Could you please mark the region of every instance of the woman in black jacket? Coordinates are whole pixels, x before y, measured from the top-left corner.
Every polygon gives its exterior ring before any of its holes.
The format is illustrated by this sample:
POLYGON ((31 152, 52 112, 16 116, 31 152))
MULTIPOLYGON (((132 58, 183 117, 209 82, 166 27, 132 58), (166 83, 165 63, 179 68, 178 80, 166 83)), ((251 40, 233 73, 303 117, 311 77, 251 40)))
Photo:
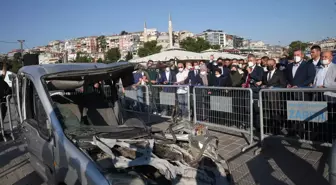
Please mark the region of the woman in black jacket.
POLYGON ((223 75, 221 75, 222 73, 221 69, 217 68, 214 70, 215 74, 215 75, 213 79, 213 86, 218 87, 230 87, 232 86, 232 82, 231 77, 229 74, 223 75))

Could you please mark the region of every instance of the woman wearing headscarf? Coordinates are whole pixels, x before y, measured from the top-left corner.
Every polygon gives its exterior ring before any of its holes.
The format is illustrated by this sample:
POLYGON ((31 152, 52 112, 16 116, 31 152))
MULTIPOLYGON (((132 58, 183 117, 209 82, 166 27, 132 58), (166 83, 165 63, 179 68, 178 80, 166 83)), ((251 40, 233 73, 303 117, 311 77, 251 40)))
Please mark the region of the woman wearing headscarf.
POLYGON ((232 65, 230 70, 231 70, 230 74, 232 82, 232 87, 241 87, 241 86, 243 83, 244 82, 243 77, 243 73, 240 73, 239 70, 239 66, 234 64, 232 65))
POLYGON ((210 75, 208 74, 208 70, 206 65, 202 65, 201 67, 200 65, 200 76, 204 86, 208 86, 210 85, 209 80, 210 82, 210 75))

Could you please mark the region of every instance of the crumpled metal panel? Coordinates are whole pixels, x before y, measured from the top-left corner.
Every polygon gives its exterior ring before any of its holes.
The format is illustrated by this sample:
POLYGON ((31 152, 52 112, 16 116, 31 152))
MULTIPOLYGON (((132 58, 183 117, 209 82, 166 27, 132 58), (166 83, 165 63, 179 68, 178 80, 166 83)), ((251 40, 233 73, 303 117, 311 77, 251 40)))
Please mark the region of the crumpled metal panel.
MULTIPOLYGON (((173 184, 178 185, 202 185, 200 184, 209 185, 224 185, 229 184, 226 179, 225 170, 221 164, 216 163, 217 167, 215 171, 212 169, 208 169, 213 171, 216 177, 212 178, 203 170, 192 167, 179 161, 174 161, 174 164, 165 159, 161 159, 153 153, 155 141, 154 139, 141 139, 137 140, 117 139, 113 139, 101 138, 94 136, 93 140, 93 144, 97 146, 101 149, 106 153, 111 156, 112 161, 116 168, 120 168, 124 169, 126 168, 145 165, 149 165, 155 167, 166 179, 171 180, 173 184), (123 156, 115 156, 112 151, 112 147, 125 147, 130 150, 141 153, 142 155, 134 159, 130 159, 123 156), (141 147, 136 146, 134 145, 139 143, 145 144, 141 147)), ((187 153, 189 152, 174 144, 171 144, 173 149, 183 150, 187 153)))

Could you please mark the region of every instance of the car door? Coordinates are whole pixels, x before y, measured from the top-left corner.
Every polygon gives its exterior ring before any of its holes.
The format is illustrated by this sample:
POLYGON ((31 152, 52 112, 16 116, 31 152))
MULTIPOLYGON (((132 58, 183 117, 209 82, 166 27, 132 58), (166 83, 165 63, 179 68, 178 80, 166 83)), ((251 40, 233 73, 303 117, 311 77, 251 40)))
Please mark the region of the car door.
POLYGON ((23 129, 24 139, 27 145, 27 150, 30 155, 30 162, 33 167, 40 175, 45 181, 50 182, 54 182, 54 157, 53 153, 54 149, 53 138, 51 137, 51 133, 50 129, 48 125, 49 117, 46 113, 38 92, 37 92, 33 82, 28 79, 29 78, 24 78, 23 81, 23 109, 22 109, 24 120, 22 124, 23 129))
POLYGON ((23 118, 21 112, 22 114, 22 96, 21 92, 22 92, 21 82, 22 76, 20 75, 14 75, 13 80, 12 90, 13 98, 15 106, 16 109, 19 117, 19 123, 20 125, 23 121, 23 118))

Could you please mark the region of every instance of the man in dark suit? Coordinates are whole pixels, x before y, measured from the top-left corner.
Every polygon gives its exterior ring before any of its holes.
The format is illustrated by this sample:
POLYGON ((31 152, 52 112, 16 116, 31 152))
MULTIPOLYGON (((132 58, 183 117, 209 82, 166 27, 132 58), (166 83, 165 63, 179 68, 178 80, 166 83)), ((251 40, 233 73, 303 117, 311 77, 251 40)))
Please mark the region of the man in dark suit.
MULTIPOLYGON (((275 92, 268 92, 264 94, 263 95, 263 104, 264 110, 266 110, 264 114, 265 115, 263 119, 265 120, 264 123, 265 124, 267 128, 273 128, 270 130, 266 130, 266 133, 270 131, 274 134, 281 134, 281 131, 285 132, 284 127, 285 129, 284 122, 286 121, 280 110, 283 110, 283 106, 281 97, 281 93, 275 92)), ((263 83, 262 88, 285 88, 287 84, 286 81, 285 76, 282 70, 281 70, 276 67, 277 65, 275 60, 273 59, 269 59, 266 64, 267 70, 269 72, 266 72, 263 79, 263 83)))
POLYGON ((214 60, 214 56, 212 54, 210 57, 209 63, 207 65, 208 71, 209 69, 210 74, 212 74, 214 69, 217 67, 218 63, 214 60))
MULTIPOLYGON (((176 77, 176 73, 173 71, 171 71, 171 66, 166 66, 165 71, 164 70, 161 74, 160 80, 159 78, 159 83, 165 85, 170 85, 174 84, 177 80, 176 77)), ((162 110, 161 114, 166 116, 171 114, 172 107, 168 105, 161 105, 162 109, 162 110)), ((163 87, 162 93, 174 93, 176 92, 176 88, 168 87, 163 87)), ((160 100, 161 102, 161 97, 160 100)))
POLYGON ((203 82, 200 76, 200 67, 198 63, 199 62, 194 62, 194 64, 193 69, 195 70, 190 70, 186 79, 185 80, 185 84, 190 84, 192 86, 203 85, 203 82))
POLYGON ((313 63, 304 61, 304 56, 303 52, 299 49, 294 51, 294 62, 289 64, 288 65, 286 69, 287 87, 288 88, 307 87, 313 84, 316 73, 316 71, 315 67, 313 63))
POLYGON ((311 59, 307 62, 314 64, 315 67, 319 67, 320 66, 322 61, 321 60, 321 47, 317 45, 313 45, 311 48, 311 55, 312 59, 311 59))
POLYGON ((286 81, 285 75, 284 75, 283 71, 282 71, 276 67, 276 61, 273 59, 269 59, 266 66, 268 72, 266 72, 263 78, 263 86, 261 87, 266 88, 266 87, 270 88, 274 87, 285 88, 287 84, 286 81))
POLYGON ((218 68, 221 69, 222 72, 221 73, 222 76, 227 77, 229 74, 230 76, 230 68, 229 70, 230 63, 230 59, 224 59, 224 60, 220 58, 218 60, 218 68))
MULTIPOLYGON (((251 53, 248 57, 248 65, 246 69, 245 82, 242 86, 243 87, 247 88, 251 88, 253 92, 253 99, 256 100, 259 98, 259 91, 262 84, 262 83, 264 72, 263 68, 257 65, 256 64, 256 57, 252 54, 251 53)), ((259 128, 260 122, 258 114, 259 114, 258 101, 253 101, 253 106, 254 118, 253 122, 256 127, 259 128)), ((247 102, 246 102, 247 104, 249 103, 247 102)))
MULTIPOLYGON (((171 71, 171 67, 169 66, 168 65, 165 69, 165 71, 161 72, 160 79, 159 78, 159 83, 165 85, 171 85, 175 83, 176 81, 176 73, 173 71, 171 71)), ((171 92, 166 89, 167 91, 165 91, 165 88, 164 89, 165 92, 171 92)), ((173 92, 174 92, 174 90, 170 91, 173 92)), ((168 88, 171 89, 173 88, 168 88)))
POLYGON ((248 65, 246 69, 245 80, 246 78, 244 85, 243 83, 243 87, 248 88, 256 89, 260 87, 262 83, 264 72, 263 68, 257 65, 256 64, 256 59, 254 55, 249 55, 248 60, 248 65))

